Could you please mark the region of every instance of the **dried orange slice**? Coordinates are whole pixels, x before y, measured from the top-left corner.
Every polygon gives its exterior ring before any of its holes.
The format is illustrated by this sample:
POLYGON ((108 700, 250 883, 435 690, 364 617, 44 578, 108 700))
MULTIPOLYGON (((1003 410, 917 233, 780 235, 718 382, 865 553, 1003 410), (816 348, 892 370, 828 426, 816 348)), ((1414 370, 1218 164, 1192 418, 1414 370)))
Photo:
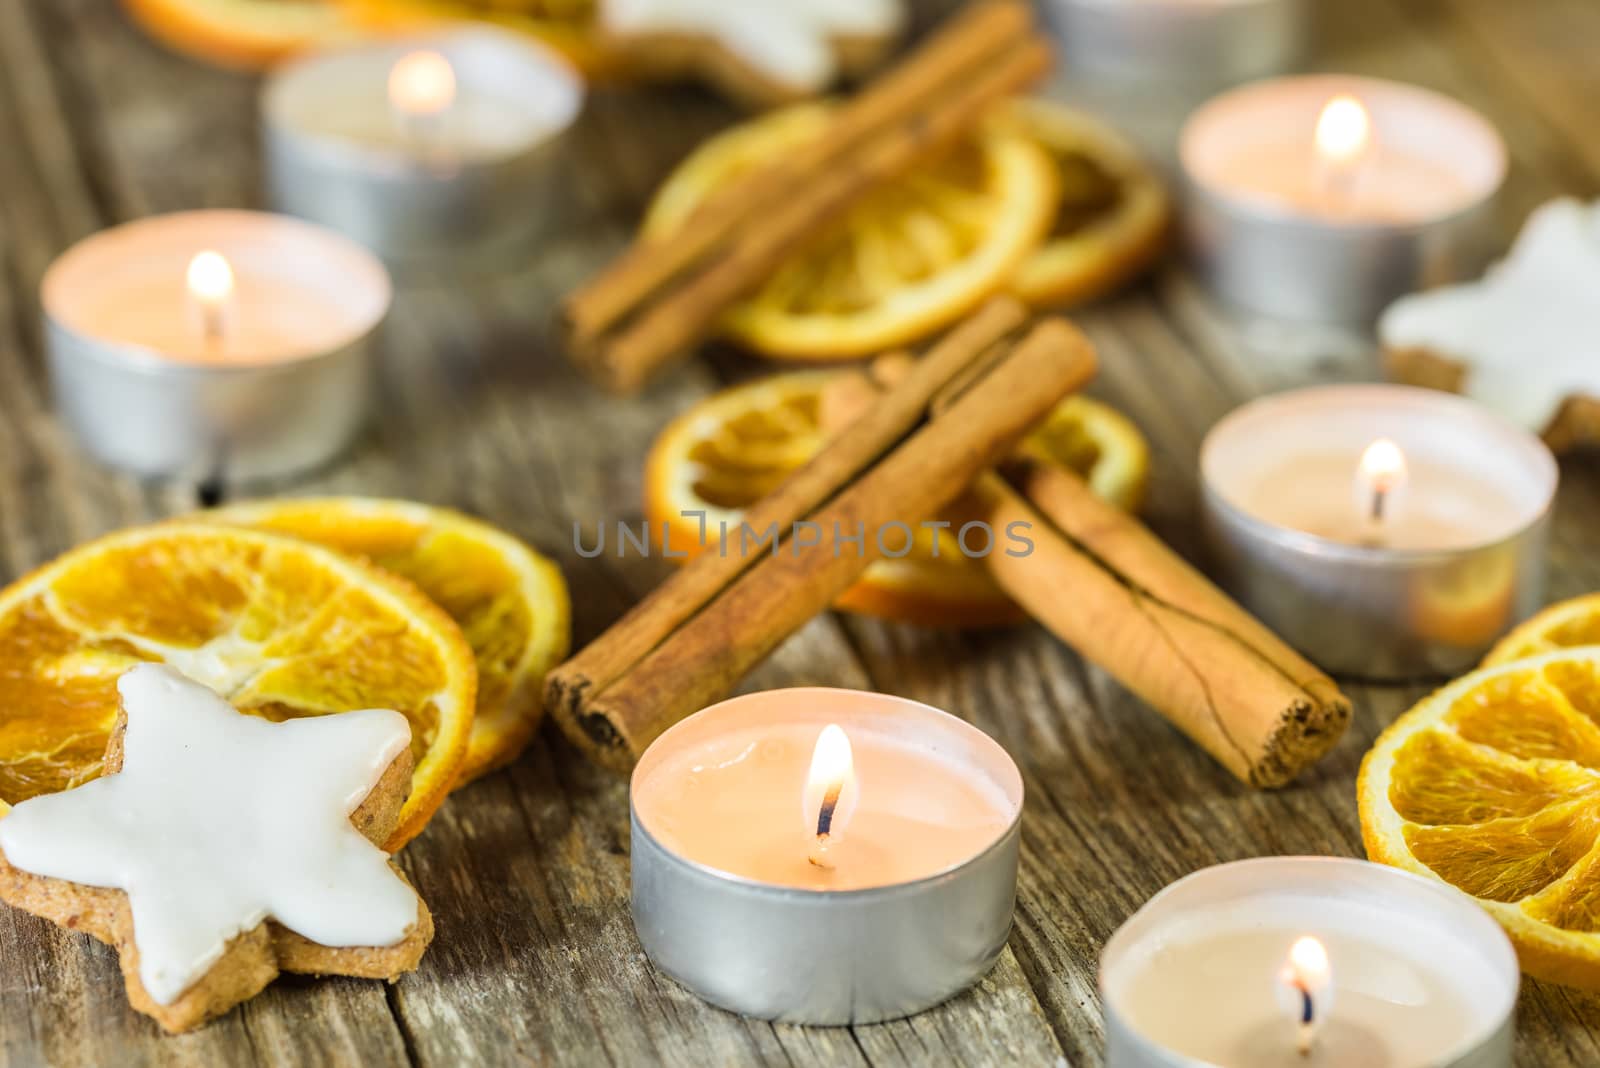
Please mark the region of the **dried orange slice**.
MULTIPOLYGON (((728 524, 730 546, 737 547, 741 513, 813 456, 826 442, 820 413, 823 391, 833 372, 813 371, 776 375, 726 390, 702 401, 674 420, 658 437, 645 461, 645 513, 656 536, 667 524, 667 549, 690 556, 719 544, 720 524, 728 524)), ((841 610, 925 625, 975 627, 1015 623, 1025 615, 996 585, 981 562, 963 553, 956 526, 934 529, 917 526, 913 548, 905 557, 879 559, 834 605, 841 610)), ((1083 475, 1098 495, 1131 511, 1142 501, 1148 470, 1148 446, 1131 421, 1107 405, 1075 396, 1060 404, 1024 444, 1031 454, 1047 456, 1083 475)), ((974 553, 985 548, 975 533, 968 543, 974 553)))
POLYGON ((1058 201, 1052 226, 1044 243, 1021 263, 1011 281, 1011 291, 1034 307, 1062 307, 1094 300, 1111 292, 1144 270, 1162 251, 1169 228, 1170 204, 1165 188, 1155 171, 1114 130, 1078 110, 1039 100, 1020 100, 1009 103, 1007 116, 1050 153, 1058 175, 1058 201))
POLYGON ((132 17, 151 36, 179 52, 219 66, 250 70, 266 68, 305 49, 328 46, 381 32, 410 32, 438 23, 485 21, 528 34, 554 47, 586 72, 595 73, 616 65, 600 41, 595 25, 595 0, 121 0, 132 17))
POLYGON ((151 36, 176 51, 216 65, 240 69, 260 69, 307 48, 356 38, 363 33, 363 25, 348 10, 327 0, 121 0, 129 14, 151 36))
MULTIPOLYGON (((934 333, 970 312, 1005 283, 1042 240, 1051 222, 1057 183, 1050 156, 1012 123, 991 122, 946 155, 878 188, 779 267, 758 291, 728 310, 721 325, 726 336, 759 353, 778 359, 832 360, 865 357, 934 333)), ((710 192, 762 162, 818 136, 828 121, 829 105, 809 104, 781 110, 723 133, 702 145, 669 177, 647 212, 642 235, 657 239, 681 227, 710 192)))
POLYGON ((457 622, 473 651, 478 669, 476 712, 458 786, 511 762, 531 739, 542 716, 541 690, 545 673, 566 656, 570 641, 570 601, 559 567, 511 535, 460 513, 407 501, 344 497, 256 501, 204 513, 197 518, 288 534, 367 559, 415 584, 457 622))
POLYGON ((1547 607, 1513 629, 1492 648, 1485 658, 1484 666, 1496 665, 1557 649, 1600 645, 1600 592, 1567 600, 1547 607))
POLYGON ((1419 703, 1383 733, 1363 762, 1358 785, 1360 820, 1369 857, 1443 881, 1473 896, 1503 925, 1517 947, 1524 971, 1541 979, 1600 990, 1600 647, 1560 650, 1483 669, 1457 680, 1419 703))
POLYGON ((456 780, 472 725, 476 680, 472 651, 456 624, 414 586, 369 564, 300 540, 263 532, 196 523, 168 523, 122 531, 83 545, 0 591, 0 812, 28 797, 73 786, 96 776, 118 706, 115 684, 121 673, 138 661, 166 662, 216 690, 242 710, 275 719, 384 706, 404 713, 413 726, 413 785, 387 849, 395 849, 420 832, 456 780))

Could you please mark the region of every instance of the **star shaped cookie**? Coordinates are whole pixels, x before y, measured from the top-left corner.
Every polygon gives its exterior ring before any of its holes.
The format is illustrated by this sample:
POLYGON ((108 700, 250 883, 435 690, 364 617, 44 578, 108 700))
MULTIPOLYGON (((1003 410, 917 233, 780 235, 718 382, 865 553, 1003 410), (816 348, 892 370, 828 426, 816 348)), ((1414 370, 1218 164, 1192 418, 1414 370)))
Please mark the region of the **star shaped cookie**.
POLYGON ((600 25, 611 47, 641 70, 661 75, 697 74, 750 106, 766 106, 822 93, 842 75, 873 63, 898 35, 906 18, 902 0, 601 0, 600 25))
POLYGON ((109 741, 104 776, 74 789, 21 802, 0 820, 0 900, 117 947, 130 1003, 172 1032, 187 1030, 254 996, 282 971, 392 979, 414 968, 432 938, 432 920, 424 903, 377 844, 392 832, 411 779, 410 727, 396 711, 370 710, 275 722, 239 713, 211 690, 162 665, 144 663, 118 680, 123 709, 109 741))
POLYGON ((1378 323, 1390 376, 1406 383, 1465 393, 1532 431, 1540 432, 1557 452, 1583 444, 1600 444, 1600 278, 1600 201, 1588 204, 1567 197, 1546 203, 1529 217, 1508 256, 1477 281, 1414 294, 1393 304, 1378 323))

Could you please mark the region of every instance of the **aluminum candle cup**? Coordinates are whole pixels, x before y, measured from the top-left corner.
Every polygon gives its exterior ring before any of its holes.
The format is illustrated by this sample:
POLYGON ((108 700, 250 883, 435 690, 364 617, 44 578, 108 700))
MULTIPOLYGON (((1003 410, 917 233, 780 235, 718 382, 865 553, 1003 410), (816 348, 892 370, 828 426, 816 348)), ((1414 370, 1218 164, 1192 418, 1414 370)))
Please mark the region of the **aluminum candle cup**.
POLYGON ((1369 324, 1393 300, 1414 290, 1478 275, 1492 251, 1489 206, 1506 172, 1506 150, 1497 133, 1481 116, 1448 97, 1404 84, 1348 76, 1314 75, 1254 83, 1215 97, 1186 120, 1178 150, 1184 182, 1186 239, 1203 279, 1226 300, 1248 311, 1281 320, 1369 324))
POLYGON ((280 476, 321 465, 348 444, 360 428, 369 395, 370 337, 388 310, 392 288, 382 264, 367 251, 339 235, 288 217, 242 211, 197 211, 148 218, 100 232, 73 246, 52 264, 40 285, 54 398, 59 414, 90 453, 105 463, 143 475, 234 481, 280 476))
POLYGON ((1099 981, 1105 1014, 1108 1068, 1290 1068, 1300 1064, 1345 1068, 1510 1068, 1519 973, 1515 951, 1499 926, 1464 894, 1414 874, 1362 861, 1322 857, 1252 859, 1208 868, 1180 880, 1156 895, 1113 935, 1102 951, 1099 981))
POLYGON ((1312 12, 1309 0, 1045 0, 1044 9, 1069 73, 1098 78, 1220 87, 1281 72, 1293 67, 1307 49, 1312 12))
POLYGON ((1005 943, 1012 923, 1023 788, 1018 769, 997 743, 961 720, 919 703, 880 694, 828 689, 789 689, 747 695, 707 708, 665 732, 645 753, 632 777, 632 912, 640 941, 657 967, 714 1005, 759 1018, 818 1025, 869 1023, 920 1012, 968 988, 990 969, 1005 943))
POLYGON ((1259 619, 1329 672, 1371 678, 1416 678, 1459 674, 1473 667, 1494 639, 1542 604, 1547 523, 1559 476, 1555 460, 1539 438, 1454 395, 1402 386, 1354 385, 1304 389, 1262 398, 1229 414, 1206 436, 1200 454, 1203 520, 1224 583, 1259 619))
POLYGON ((583 96, 581 78, 556 54, 519 35, 476 27, 424 38, 375 41, 311 55, 277 70, 262 97, 264 151, 270 197, 277 208, 340 230, 392 260, 484 251, 534 239, 550 224, 562 160, 561 136, 578 116, 583 96))

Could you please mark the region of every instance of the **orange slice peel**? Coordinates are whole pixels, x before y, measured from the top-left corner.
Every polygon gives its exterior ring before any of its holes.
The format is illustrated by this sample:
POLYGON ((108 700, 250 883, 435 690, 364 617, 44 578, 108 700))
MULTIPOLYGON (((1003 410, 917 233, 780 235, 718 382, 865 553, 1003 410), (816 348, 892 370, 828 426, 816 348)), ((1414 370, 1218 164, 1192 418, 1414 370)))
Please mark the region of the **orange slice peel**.
POLYGON ((1508 932, 1529 975, 1557 983, 1600 991, 1600 648, 1577 646, 1479 669, 1425 698, 1385 731, 1363 761, 1358 784, 1360 822, 1370 858, 1446 883, 1474 897, 1508 932))

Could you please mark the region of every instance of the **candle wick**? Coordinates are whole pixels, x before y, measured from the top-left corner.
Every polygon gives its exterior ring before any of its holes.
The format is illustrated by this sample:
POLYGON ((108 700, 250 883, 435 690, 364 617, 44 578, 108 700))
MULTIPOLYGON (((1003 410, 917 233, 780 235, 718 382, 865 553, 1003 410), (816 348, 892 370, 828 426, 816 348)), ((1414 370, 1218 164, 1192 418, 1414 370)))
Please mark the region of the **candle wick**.
POLYGON ((831 826, 844 783, 840 782, 832 785, 825 794, 820 805, 816 829, 816 846, 808 855, 809 862, 816 867, 832 870, 833 865, 826 856, 831 836, 831 826))
POLYGON ((1310 991, 1303 983, 1297 982, 1296 987, 1300 992, 1302 1000, 1302 1011, 1298 1027, 1297 1048, 1300 1056, 1309 1056, 1313 1047, 1315 1016, 1314 1002, 1310 991))
POLYGON ((842 790, 842 783, 835 783, 824 795, 819 811, 817 826, 817 838, 826 838, 830 834, 832 821, 842 790))
POLYGON ((225 332, 221 302, 208 300, 201 303, 201 317, 202 333, 208 347, 220 348, 223 343, 225 332))
POLYGON ((1372 496, 1370 514, 1371 521, 1375 524, 1383 523, 1385 508, 1388 495, 1388 487, 1379 485, 1375 488, 1372 496))

